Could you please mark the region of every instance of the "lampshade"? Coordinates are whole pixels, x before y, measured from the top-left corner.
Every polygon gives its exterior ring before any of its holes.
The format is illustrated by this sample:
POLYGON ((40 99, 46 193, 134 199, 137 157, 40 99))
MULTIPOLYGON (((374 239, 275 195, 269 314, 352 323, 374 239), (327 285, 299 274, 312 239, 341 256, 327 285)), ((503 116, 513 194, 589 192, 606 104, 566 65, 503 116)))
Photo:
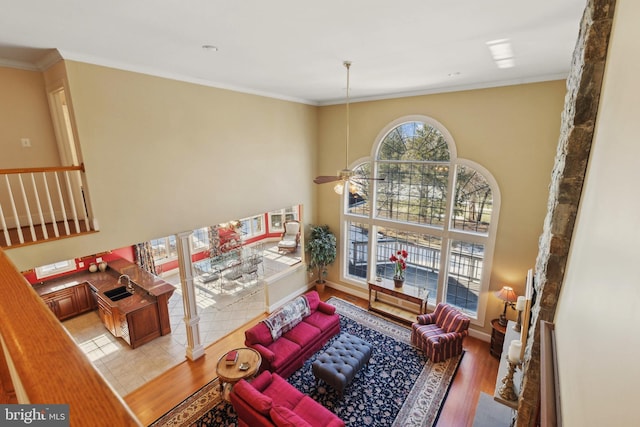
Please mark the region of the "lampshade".
POLYGON ((344 194, 345 184, 349 185, 348 186, 348 190, 350 193, 354 193, 357 191, 357 187, 352 183, 347 180, 348 181, 341 181, 337 183, 334 187, 334 192, 340 195, 344 194))
POLYGON ((497 291, 494 293, 496 297, 503 301, 510 302, 514 302, 517 300, 517 296, 511 287, 507 286, 503 286, 502 290, 497 291))

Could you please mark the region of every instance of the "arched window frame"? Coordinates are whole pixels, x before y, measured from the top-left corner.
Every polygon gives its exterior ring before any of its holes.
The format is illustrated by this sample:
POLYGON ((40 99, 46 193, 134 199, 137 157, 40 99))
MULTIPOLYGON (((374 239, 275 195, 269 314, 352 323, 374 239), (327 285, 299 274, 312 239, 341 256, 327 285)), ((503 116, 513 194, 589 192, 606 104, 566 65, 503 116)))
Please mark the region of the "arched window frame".
POLYGON ((376 217, 375 210, 377 205, 376 182, 372 182, 368 215, 348 213, 348 191, 344 193, 341 202, 341 249, 340 270, 341 280, 366 289, 368 281, 374 281, 376 274, 376 263, 368 263, 366 279, 360 279, 348 273, 349 261, 355 249, 349 247, 351 242, 349 225, 353 222, 368 227, 367 253, 361 255, 369 260, 376 259, 375 252, 377 244, 375 231, 380 227, 389 226, 411 233, 426 233, 437 236, 442 239, 440 263, 436 295, 429 294, 428 306, 432 311, 437 303, 445 301, 445 282, 449 278, 450 246, 452 242, 457 241, 484 245, 484 252, 478 297, 477 312, 466 312, 471 318, 473 324, 484 325, 488 294, 500 209, 500 192, 497 182, 491 173, 483 166, 469 159, 458 158, 456 145, 451 133, 440 123, 431 117, 420 115, 411 115, 396 119, 383 128, 376 137, 370 157, 360 158, 349 165, 349 169, 356 169, 368 163, 374 178, 378 178, 379 152, 386 136, 394 129, 402 124, 413 122, 422 122, 433 127, 439 131, 447 142, 449 150, 449 166, 445 216, 443 228, 426 224, 417 224, 376 217), (453 200, 456 174, 460 166, 468 166, 481 174, 490 187, 492 196, 492 207, 491 220, 486 234, 452 228, 451 219, 454 208, 453 200))

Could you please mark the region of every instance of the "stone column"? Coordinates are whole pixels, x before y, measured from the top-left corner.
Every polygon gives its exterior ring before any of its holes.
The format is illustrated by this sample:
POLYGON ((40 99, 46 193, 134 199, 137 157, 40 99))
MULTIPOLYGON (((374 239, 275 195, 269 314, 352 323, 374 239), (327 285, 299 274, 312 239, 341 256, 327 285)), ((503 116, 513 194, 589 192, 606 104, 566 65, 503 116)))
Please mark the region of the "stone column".
POLYGON ((199 330, 199 325, 200 317, 198 317, 195 290, 193 280, 191 248, 190 242, 192 231, 180 233, 176 235, 178 258, 181 286, 183 296, 184 314, 184 318, 187 334, 186 356, 191 360, 195 360, 204 355, 204 349, 202 345, 199 330))
POLYGON ((588 161, 593 137, 615 4, 616 0, 588 0, 582 19, 579 33, 567 82, 567 92, 562 118, 560 135, 549 192, 548 206, 535 267, 535 278, 536 300, 532 309, 532 326, 529 330, 524 354, 523 379, 519 400, 517 418, 517 427, 534 427, 538 411, 540 384, 540 345, 539 320, 553 322, 563 280, 588 161))

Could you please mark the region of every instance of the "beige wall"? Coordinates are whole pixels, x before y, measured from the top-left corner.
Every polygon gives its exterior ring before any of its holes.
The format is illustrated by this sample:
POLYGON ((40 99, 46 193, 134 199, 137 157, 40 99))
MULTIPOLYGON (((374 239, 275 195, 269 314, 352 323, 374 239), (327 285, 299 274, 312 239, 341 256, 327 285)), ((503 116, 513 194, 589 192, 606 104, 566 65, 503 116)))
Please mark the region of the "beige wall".
MULTIPOLYGON (((546 211, 549 181, 559 135, 560 121, 566 90, 564 80, 542 83, 512 86, 351 104, 351 126, 350 162, 369 155, 380 131, 391 122, 401 117, 418 114, 431 117, 445 126, 454 138, 459 158, 469 159, 483 166, 491 172, 497 181, 502 197, 499 226, 490 285, 491 292, 506 284, 512 285, 518 294, 523 294, 526 271, 534 266, 537 253, 537 245, 546 211)), ((320 108, 319 125, 318 171, 322 174, 331 174, 344 167, 345 119, 345 106, 333 106, 320 108)), ((332 189, 332 185, 319 186, 317 213, 318 222, 328 224, 337 234, 340 229, 338 199, 332 189)), ((489 294, 485 330, 490 331, 489 320, 498 316, 503 307, 493 295, 489 294)), ((337 282, 339 270, 337 262, 330 271, 329 280, 337 282)), ((515 317, 512 310, 509 317, 515 317)))
POLYGON ((101 233, 11 250, 7 253, 21 270, 53 261, 94 253, 146 240, 296 204, 304 204, 305 221, 313 221, 312 186, 314 153, 317 133, 316 107, 228 91, 76 62, 66 62, 68 79, 94 213, 99 221, 101 233))
MULTIPOLYGON (((70 257, 80 256, 299 203, 304 205, 305 223, 325 223, 339 231, 338 201, 330 185, 318 186, 311 182, 316 174, 331 174, 344 167, 345 117, 344 106, 314 107, 81 63, 66 61, 66 68, 92 204, 100 225, 101 233, 7 251, 20 270, 70 257)), ((491 291, 508 282, 522 294, 526 270, 534 264, 545 211, 547 190, 557 141, 565 88, 563 81, 552 82, 351 104, 351 141, 350 162, 369 155, 377 135, 387 124, 403 116, 419 114, 433 117, 447 128, 455 140, 459 157, 473 160, 492 172, 500 187, 502 203, 491 282, 491 291)), ((499 315, 501 304, 490 294, 486 320, 499 315)), ((329 280, 337 281, 337 264, 331 269, 329 280)))
POLYGON ((60 164, 45 88, 44 76, 39 72, 0 67, 0 91, 1 95, 0 108, 0 169, 20 168, 50 166, 56 166, 60 164), (31 148, 21 148, 21 138, 29 138, 31 142, 31 148))
POLYGON ((635 329, 640 322, 640 311, 637 307, 640 296, 640 283, 637 269, 640 228, 638 221, 640 206, 638 195, 640 145, 637 140, 640 133, 640 108, 638 103, 640 63, 637 53, 640 49, 640 27, 636 24, 640 18, 640 3, 628 0, 618 0, 600 104, 596 131, 566 274, 555 318, 563 421, 565 426, 625 426, 640 425, 640 414, 637 409, 637 385, 640 381, 640 366, 635 359, 640 353, 640 336, 635 329))

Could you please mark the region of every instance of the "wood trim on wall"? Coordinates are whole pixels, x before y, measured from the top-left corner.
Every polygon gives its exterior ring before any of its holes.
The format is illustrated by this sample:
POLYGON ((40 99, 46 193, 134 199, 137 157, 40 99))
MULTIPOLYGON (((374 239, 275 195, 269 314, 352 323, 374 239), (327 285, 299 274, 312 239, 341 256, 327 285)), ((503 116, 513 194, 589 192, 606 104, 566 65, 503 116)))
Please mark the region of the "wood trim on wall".
POLYGON ((541 365, 540 375, 541 381, 540 396, 540 423, 541 427, 561 427, 562 425, 557 359, 555 340, 555 327, 553 323, 542 320, 540 333, 541 339, 541 365))

